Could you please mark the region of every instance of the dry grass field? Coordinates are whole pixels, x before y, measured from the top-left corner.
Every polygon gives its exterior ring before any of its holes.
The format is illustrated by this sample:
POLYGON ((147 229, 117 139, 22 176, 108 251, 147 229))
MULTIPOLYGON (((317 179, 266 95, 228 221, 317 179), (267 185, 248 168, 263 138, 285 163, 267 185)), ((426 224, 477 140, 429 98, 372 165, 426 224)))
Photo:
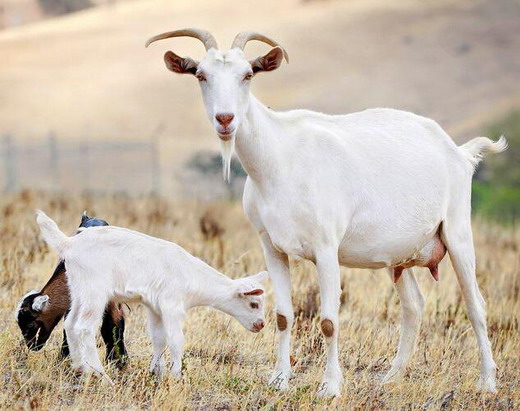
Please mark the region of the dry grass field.
MULTIPOLYGON (((161 170, 169 177, 162 180, 162 194, 181 198, 185 163, 200 150, 219 150, 218 140, 206 116, 196 81, 188 76, 177 76, 165 70, 162 56, 167 49, 201 60, 204 49, 199 41, 181 38, 144 48, 145 40, 155 34, 176 28, 199 27, 211 30, 224 50, 240 30, 255 30, 269 35, 285 46, 292 61, 274 73, 260 76, 254 80, 253 92, 262 102, 276 110, 306 108, 334 114, 354 112, 372 107, 389 107, 407 110, 436 119, 459 144, 484 132, 485 125, 520 105, 520 24, 520 3, 516 0, 340 0, 318 1, 288 0, 134 0, 114 2, 68 15, 0 31, 0 138, 7 135, 30 142, 45 140, 52 131, 59 141, 141 140, 156 139, 160 145, 161 170)), ((251 42, 245 51, 250 58, 267 50, 267 45, 251 42)))
POLYGON ((169 202, 153 198, 135 198, 53 195, 27 192, 22 194, 2 197, 0 203, 0 409, 58 408, 101 409, 312 409, 316 408, 359 409, 511 409, 520 407, 520 347, 519 324, 520 307, 519 230, 475 221, 474 227, 478 261, 478 280, 488 304, 488 324, 498 370, 499 393, 495 395, 478 393, 474 388, 478 373, 478 354, 475 341, 452 269, 446 260, 442 264, 440 282, 435 284, 426 270, 420 272, 419 277, 427 302, 417 350, 406 378, 397 386, 381 386, 379 382, 396 350, 399 328, 399 304, 387 275, 384 271, 348 270, 343 271, 344 296, 341 313, 340 355, 345 374, 343 397, 332 400, 320 400, 314 395, 323 368, 322 338, 317 325, 317 283, 313 265, 293 262, 293 298, 298 318, 293 347, 296 374, 289 392, 280 394, 265 385, 274 360, 275 329, 271 287, 267 285, 267 327, 259 334, 248 333, 232 319, 218 312, 202 309, 191 310, 185 325, 186 343, 183 380, 156 381, 146 373, 151 353, 143 310, 133 305, 128 315, 126 338, 131 361, 125 371, 107 370, 116 383, 112 388, 94 378, 84 381, 72 376, 66 363, 56 363, 61 341, 61 324, 42 352, 28 352, 12 315, 18 300, 27 290, 42 286, 51 274, 57 259, 39 238, 34 218, 34 208, 43 208, 65 231, 74 232, 83 209, 116 225, 124 226, 177 242, 189 251, 235 278, 264 268, 258 239, 243 215, 240 204, 231 203, 213 204, 169 202), (200 230, 200 219, 207 211, 225 232, 217 239, 205 239, 200 230))

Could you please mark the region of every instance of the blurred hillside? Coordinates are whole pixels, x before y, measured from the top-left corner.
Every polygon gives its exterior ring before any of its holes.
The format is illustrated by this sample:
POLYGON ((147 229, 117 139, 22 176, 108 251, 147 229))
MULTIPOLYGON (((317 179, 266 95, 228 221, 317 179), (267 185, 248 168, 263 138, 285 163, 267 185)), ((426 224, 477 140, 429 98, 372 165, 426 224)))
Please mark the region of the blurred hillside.
POLYGON ((35 22, 57 16, 79 11, 91 7, 103 5, 111 5, 117 2, 126 0, 0 0, 0 30, 35 22))
MULTIPOLYGON (((182 177, 186 163, 200 150, 218 150, 218 142, 204 112, 197 83, 192 78, 173 75, 164 68, 161 55, 168 49, 200 59, 203 54, 203 46, 194 39, 175 39, 144 48, 144 41, 153 34, 175 28, 202 27, 213 31, 222 48, 228 47, 237 31, 252 29, 268 34, 287 47, 292 63, 255 79, 254 93, 265 103, 275 109, 308 108, 331 113, 345 113, 378 106, 406 109, 434 118, 459 142, 483 133, 486 125, 520 105, 520 3, 515 0, 484 1, 454 0, 427 1, 409 0, 390 2, 379 0, 356 0, 304 2, 300 0, 266 1, 134 0, 92 8, 62 17, 0 31, 0 134, 30 141, 46 139, 51 131, 60 140, 73 140, 154 139, 160 146, 160 168, 164 175, 161 192, 178 196, 184 195, 182 177)), ((266 45, 250 44, 247 53, 251 56, 267 50, 266 45)))

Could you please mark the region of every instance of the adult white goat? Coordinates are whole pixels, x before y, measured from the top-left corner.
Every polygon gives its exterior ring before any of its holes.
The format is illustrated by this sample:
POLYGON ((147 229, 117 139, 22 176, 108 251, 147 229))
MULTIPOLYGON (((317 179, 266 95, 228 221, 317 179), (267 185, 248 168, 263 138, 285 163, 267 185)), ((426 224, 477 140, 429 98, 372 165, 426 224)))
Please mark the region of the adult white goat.
POLYGON ((110 378, 106 375, 97 353, 95 337, 108 302, 141 302, 147 307, 149 330, 153 348, 153 355, 149 371, 161 376, 164 372, 164 352, 167 345, 170 349, 172 366, 171 371, 174 376, 181 376, 183 341, 182 323, 187 310, 196 306, 210 306, 233 316, 248 330, 258 333, 264 326, 264 290, 260 282, 268 273, 263 272, 249 277, 232 280, 190 254, 176 244, 137 232, 113 226, 91 227, 72 237, 67 237, 49 217, 39 210, 37 221, 45 241, 58 253, 65 263, 71 298, 71 310, 64 324, 68 339, 73 368, 87 373, 96 372, 111 382, 110 378))
POLYGON ((246 214, 259 233, 275 294, 279 336, 278 359, 270 383, 286 390, 291 373, 289 350, 293 314, 288 256, 312 260, 317 267, 321 298, 321 326, 327 342, 327 363, 319 394, 339 396, 343 377, 338 359, 338 316, 340 289, 340 264, 348 267, 375 268, 390 267, 402 306, 401 335, 397 354, 384 381, 391 382, 402 376, 413 351, 425 302, 410 266, 428 266, 436 277, 436 267, 447 247, 458 278, 480 349, 481 363, 479 387, 494 392, 496 368, 487 334, 484 305, 476 280, 470 213, 471 180, 475 167, 485 152, 502 152, 507 146, 504 138, 496 143, 482 136, 458 147, 436 122, 408 112, 388 109, 374 109, 352 114, 333 116, 305 110, 274 112, 258 101, 250 92, 250 80, 256 73, 277 69, 288 53, 273 40, 254 32, 242 32, 236 36, 229 51, 220 51, 213 36, 204 30, 184 29, 153 36, 146 44, 171 37, 188 36, 200 39, 207 49, 204 58, 200 63, 188 57, 182 58, 168 50, 164 57, 167 68, 173 72, 193 74, 199 80, 206 111, 222 142, 226 179, 229 175, 229 161, 234 148, 248 175, 244 190, 243 203, 246 214), (242 50, 249 40, 259 40, 274 47, 265 55, 248 62, 242 50))

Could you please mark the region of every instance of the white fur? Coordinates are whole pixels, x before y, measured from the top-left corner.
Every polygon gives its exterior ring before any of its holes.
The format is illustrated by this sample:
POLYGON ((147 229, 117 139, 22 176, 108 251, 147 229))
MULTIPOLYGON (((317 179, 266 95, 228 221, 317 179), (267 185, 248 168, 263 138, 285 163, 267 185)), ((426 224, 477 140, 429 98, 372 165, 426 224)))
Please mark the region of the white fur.
POLYGON ((35 297, 32 304, 32 309, 36 312, 40 312, 44 311, 47 307, 49 303, 49 296, 47 295, 41 295, 36 297, 35 297))
POLYGON ((149 329, 153 347, 153 356, 150 369, 161 376, 164 371, 164 361, 162 357, 167 345, 170 349, 172 365, 170 370, 175 376, 180 376, 183 340, 182 322, 188 308, 199 306, 211 306, 234 317, 249 331, 259 331, 264 322, 263 291, 260 281, 267 276, 266 272, 235 280, 230 279, 191 255, 178 245, 127 229, 111 226, 92 227, 72 237, 68 237, 62 233, 54 222, 42 212, 38 211, 37 221, 46 242, 59 253, 65 263, 71 296, 71 311, 65 322, 73 367, 86 372, 95 371, 107 378, 97 353, 95 341, 96 332, 99 328, 107 302, 113 300, 120 302, 141 302, 148 308, 149 329), (247 295, 254 289, 258 295, 247 295), (259 308, 252 308, 250 303, 256 303, 259 308))
MULTIPOLYGON (((204 76, 201 88, 207 113, 221 139, 222 130, 215 118, 218 113, 234 114, 230 127, 238 156, 248 174, 243 199, 245 212, 260 235, 268 270, 274 286, 277 311, 287 319, 287 329, 279 333, 278 360, 270 382, 284 390, 292 373, 289 358, 291 328, 293 321, 288 256, 310 259, 316 263, 321 293, 321 318, 333 321, 334 335, 326 339, 327 363, 319 394, 339 396, 343 377, 338 359, 339 303, 340 289, 339 266, 370 268, 392 267, 409 260, 431 240, 442 223, 442 240, 447 247, 468 307, 469 316, 478 340, 481 357, 480 387, 494 392, 496 368, 487 334, 484 308, 475 275, 475 256, 472 239, 470 208, 471 182, 474 168, 485 152, 502 152, 506 147, 505 138, 496 143, 481 137, 458 147, 435 121, 408 112, 389 109, 373 109, 346 115, 329 115, 306 110, 274 112, 261 103, 250 93, 250 82, 243 79, 251 66, 240 49, 235 48, 226 52, 210 49, 198 66, 196 74, 204 76)), ((411 270, 406 270, 396 287, 402 303, 402 332, 397 355, 384 381, 393 381, 403 374, 414 347, 424 303, 420 289, 411 270)))

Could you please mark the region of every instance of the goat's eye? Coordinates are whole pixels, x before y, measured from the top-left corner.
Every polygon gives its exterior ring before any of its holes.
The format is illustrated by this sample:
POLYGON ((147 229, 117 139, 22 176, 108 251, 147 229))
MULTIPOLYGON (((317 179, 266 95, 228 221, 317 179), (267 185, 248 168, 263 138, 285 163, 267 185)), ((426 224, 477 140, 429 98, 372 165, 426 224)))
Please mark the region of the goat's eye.
POLYGON ((204 75, 200 73, 198 74, 196 74, 196 78, 197 78, 199 82, 203 82, 207 80, 206 79, 204 75))
POLYGON ((253 73, 248 73, 244 76, 243 80, 246 81, 251 80, 253 76, 253 73))
POLYGON ((250 307, 253 309, 258 309, 259 307, 260 306, 256 303, 252 302, 251 304, 250 302, 250 307))

